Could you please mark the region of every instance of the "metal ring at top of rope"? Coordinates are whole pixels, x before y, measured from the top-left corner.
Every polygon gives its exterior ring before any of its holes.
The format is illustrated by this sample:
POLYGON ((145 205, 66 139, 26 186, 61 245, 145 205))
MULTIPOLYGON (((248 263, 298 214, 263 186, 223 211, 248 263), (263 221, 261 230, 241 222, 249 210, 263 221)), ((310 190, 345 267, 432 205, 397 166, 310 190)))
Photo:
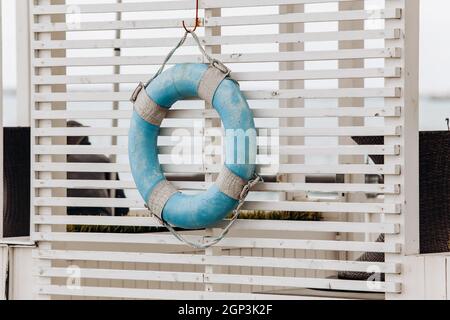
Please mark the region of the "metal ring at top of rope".
POLYGON ((129 156, 133 176, 139 191, 153 214, 172 226, 188 229, 197 229, 212 226, 224 218, 241 204, 243 191, 248 192, 248 183, 255 175, 256 141, 256 132, 253 115, 237 83, 229 77, 229 69, 214 59, 215 63, 205 64, 179 64, 157 75, 146 87, 141 84, 133 94, 134 109, 129 136, 129 156), (225 164, 216 182, 205 192, 194 195, 181 194, 166 178, 159 162, 157 146, 161 123, 174 103, 191 97, 199 97, 213 106, 220 116, 225 130, 225 164))

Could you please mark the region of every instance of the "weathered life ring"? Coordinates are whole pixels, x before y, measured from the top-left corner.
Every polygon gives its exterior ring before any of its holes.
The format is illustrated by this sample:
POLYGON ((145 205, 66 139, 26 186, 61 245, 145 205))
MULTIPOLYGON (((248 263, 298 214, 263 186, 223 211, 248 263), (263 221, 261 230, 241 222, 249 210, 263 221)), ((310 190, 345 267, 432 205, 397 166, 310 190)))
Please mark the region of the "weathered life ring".
POLYGON ((133 95, 134 108, 129 135, 129 157, 132 173, 138 189, 149 209, 153 214, 172 226, 187 229, 197 229, 212 226, 224 218, 238 206, 248 181, 252 179, 255 173, 256 143, 256 133, 253 115, 236 81, 230 78, 228 70, 222 64, 179 64, 158 75, 147 86, 139 85, 133 95), (226 134, 225 164, 216 182, 205 192, 195 195, 189 195, 179 192, 165 177, 158 158, 157 142, 161 124, 167 113, 174 103, 180 100, 193 97, 198 97, 211 104, 218 113, 227 132, 237 131, 246 134, 245 147, 236 145, 233 137, 226 134))

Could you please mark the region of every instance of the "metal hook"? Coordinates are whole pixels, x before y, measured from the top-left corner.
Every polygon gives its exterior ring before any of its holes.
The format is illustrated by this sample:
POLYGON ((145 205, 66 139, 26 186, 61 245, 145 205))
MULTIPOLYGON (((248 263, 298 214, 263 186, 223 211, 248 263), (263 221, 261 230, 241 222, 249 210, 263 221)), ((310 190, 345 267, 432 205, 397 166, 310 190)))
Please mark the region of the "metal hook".
POLYGON ((190 33, 195 32, 197 28, 200 24, 198 14, 199 16, 199 0, 196 0, 196 10, 195 25, 192 31, 187 29, 184 19, 182 22, 183 27, 186 31, 186 32, 190 33))

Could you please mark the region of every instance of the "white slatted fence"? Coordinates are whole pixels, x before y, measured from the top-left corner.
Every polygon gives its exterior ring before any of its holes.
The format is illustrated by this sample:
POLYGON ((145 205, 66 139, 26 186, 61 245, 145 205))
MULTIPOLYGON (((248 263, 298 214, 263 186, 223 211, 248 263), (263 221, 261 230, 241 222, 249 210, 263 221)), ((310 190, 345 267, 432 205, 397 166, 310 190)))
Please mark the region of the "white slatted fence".
MULTIPOLYGON (((145 212, 144 203, 135 190, 127 158, 127 134, 132 107, 128 100, 137 82, 146 80, 155 72, 169 50, 182 35, 181 22, 192 18, 194 1, 102 1, 96 4, 78 0, 36 0, 30 2, 32 42, 32 80, 33 189, 33 239, 40 244, 34 253, 38 297, 159 299, 206 298, 218 299, 237 298, 304 298, 335 297, 320 290, 327 289, 346 291, 349 298, 353 292, 380 293, 374 297, 401 296, 401 257, 406 239, 414 239, 414 233, 404 235, 405 215, 403 198, 416 196, 414 187, 405 188, 406 157, 403 151, 412 131, 413 114, 405 113, 412 84, 417 76, 404 69, 415 68, 404 47, 414 46, 414 36, 406 39, 405 9, 411 1, 399 0, 373 1, 327 0, 201 0, 202 27, 197 31, 207 50, 229 65, 238 79, 254 113, 259 134, 258 172, 268 181, 254 188, 245 206, 247 210, 321 213, 322 221, 243 220, 238 222, 230 235, 215 248, 200 252, 189 249, 168 233, 113 233, 67 232, 67 225, 148 227, 159 225, 152 218, 135 215, 145 212), (67 216, 64 209, 71 207, 130 207, 134 216, 120 217, 67 216), (67 196, 66 189, 125 189, 127 198, 73 198, 67 196), (335 279, 338 271, 366 271, 374 268, 387 275, 386 281, 367 282, 335 279), (120 180, 67 180, 67 172, 105 172, 118 174, 120 180), (106 154, 113 163, 67 163, 66 155, 106 154), (362 252, 383 252, 389 256, 386 262, 372 263, 352 261, 362 252), (351 136, 385 136, 385 144, 358 147, 351 136), (90 136, 92 145, 66 145, 66 137, 90 136), (383 155, 387 160, 384 165, 367 162, 368 155, 383 155), (382 184, 366 184, 365 175, 385 176, 382 184), (320 175, 335 179, 337 183, 309 182, 320 175), (67 120, 79 120, 85 127, 66 128, 67 120), (385 243, 374 242, 380 233, 388 235, 385 243)), ((187 192, 203 191, 213 182, 222 164, 221 131, 217 113, 200 101, 194 99, 177 104, 164 122, 159 141, 161 161, 169 179, 177 178, 174 184, 187 192), (200 152, 188 150, 199 163, 179 163, 171 154, 192 133, 205 139, 200 152)), ((203 62, 190 39, 185 47, 173 58, 172 63, 203 62)), ((216 229, 185 233, 193 240, 218 231, 220 224, 216 229)))

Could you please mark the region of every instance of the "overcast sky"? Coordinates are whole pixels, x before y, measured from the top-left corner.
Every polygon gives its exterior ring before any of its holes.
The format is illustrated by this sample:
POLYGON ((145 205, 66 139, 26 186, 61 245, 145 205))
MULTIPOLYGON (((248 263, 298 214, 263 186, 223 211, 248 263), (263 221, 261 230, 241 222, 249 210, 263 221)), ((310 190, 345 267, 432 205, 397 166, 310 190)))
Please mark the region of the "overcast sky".
POLYGON ((450 92, 450 21, 449 17, 450 7, 450 1, 446 0, 421 0, 421 64, 420 68, 421 88, 422 93, 437 92, 450 92))
MULTIPOLYGON (((450 1, 446 0, 421 0, 421 62, 420 69, 421 89, 422 93, 433 93, 450 92, 450 20, 449 16, 450 8, 450 1)), ((11 32, 11 26, 15 25, 14 19, 15 15, 14 4, 16 0, 3 0, 3 36, 5 45, 3 49, 4 59, 4 80, 6 88, 14 88, 15 84, 15 45, 14 32, 11 32)))

